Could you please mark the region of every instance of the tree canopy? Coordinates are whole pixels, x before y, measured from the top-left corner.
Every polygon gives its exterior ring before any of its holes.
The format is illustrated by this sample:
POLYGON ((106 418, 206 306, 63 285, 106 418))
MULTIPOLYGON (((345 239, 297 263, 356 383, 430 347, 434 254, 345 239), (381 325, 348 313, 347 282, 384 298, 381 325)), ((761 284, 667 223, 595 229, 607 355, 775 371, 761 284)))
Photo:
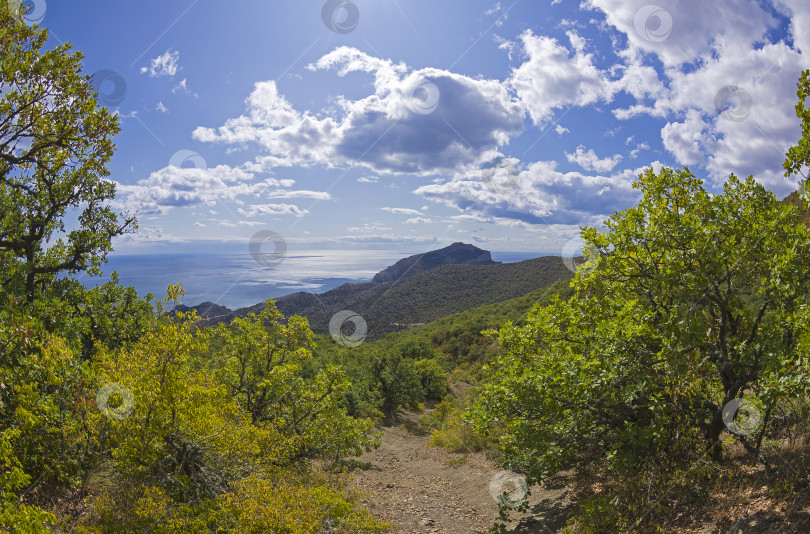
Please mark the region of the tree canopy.
POLYGON ((735 436, 755 453, 771 408, 782 395, 810 392, 810 377, 806 363, 806 306, 810 260, 810 237, 794 208, 783 204, 751 177, 743 181, 731 174, 720 194, 710 194, 689 171, 664 168, 658 173, 648 169, 634 185, 643 195, 638 205, 610 217, 603 232, 587 227, 581 236, 601 253, 595 266, 580 270, 573 280, 575 296, 532 311, 525 327, 505 326, 500 330, 499 341, 505 351, 490 364, 493 375, 471 416, 482 431, 503 424, 509 429, 501 436, 506 464, 538 480, 561 469, 609 459, 618 469, 628 469, 645 456, 667 451, 699 450, 718 460, 722 451, 721 433, 727 429, 724 409, 733 399, 748 398, 762 413, 763 426, 735 436))
POLYGON ((805 70, 801 74, 797 84, 797 93, 798 101, 795 107, 796 116, 800 119, 802 133, 800 138, 796 144, 788 149, 783 165, 785 171, 785 176, 790 176, 797 173, 802 175, 806 182, 807 177, 802 169, 810 164, 810 108, 807 107, 806 100, 810 93, 810 70, 805 70))
POLYGON ((106 202, 116 193, 114 183, 104 178, 109 174, 106 166, 114 150, 112 139, 119 129, 117 116, 99 105, 88 76, 82 74, 81 55, 67 43, 46 51, 47 30, 21 24, 11 11, 5 9, 0 12, 0 136, 0 254, 2 268, 0 282, 5 291, 25 295, 28 302, 60 273, 95 272, 111 250, 111 238, 135 229, 135 217, 117 215, 106 202))

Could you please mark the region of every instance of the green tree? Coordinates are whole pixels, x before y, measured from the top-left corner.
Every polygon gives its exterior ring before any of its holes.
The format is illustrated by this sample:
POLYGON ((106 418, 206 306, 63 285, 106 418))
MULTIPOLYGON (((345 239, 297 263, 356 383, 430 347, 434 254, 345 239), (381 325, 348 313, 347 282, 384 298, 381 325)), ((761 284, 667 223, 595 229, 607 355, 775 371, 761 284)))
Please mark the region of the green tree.
POLYGON ((396 346, 395 349, 402 358, 408 358, 414 361, 428 359, 434 359, 436 356, 436 352, 425 340, 409 340, 396 346))
MULTIPOLYGON (((245 443, 250 425, 249 418, 242 414, 237 403, 212 374, 196 366, 196 355, 206 350, 208 336, 194 327, 196 316, 192 313, 162 316, 134 346, 114 351, 100 351, 94 360, 99 383, 103 386, 96 398, 97 407, 92 423, 101 441, 108 445, 120 482, 118 500, 137 499, 144 487, 155 487, 176 503, 199 504, 215 498, 226 490, 230 482, 238 478, 251 460, 251 446, 245 443)), ((171 285, 166 302, 175 301, 182 295, 182 288, 171 285)))
POLYGON ((448 377, 447 373, 437 360, 437 352, 424 340, 411 339, 397 345, 395 349, 399 354, 400 359, 405 359, 413 362, 413 368, 419 379, 421 390, 420 400, 422 398, 437 401, 443 399, 448 389, 448 377))
POLYGON ((230 394, 249 415, 253 424, 273 431, 282 436, 283 445, 278 445, 274 460, 279 464, 304 458, 326 455, 335 457, 343 455, 358 455, 372 446, 373 440, 368 433, 371 429, 371 421, 351 417, 343 407, 344 396, 351 386, 343 371, 335 365, 324 365, 318 370, 312 364, 313 337, 305 318, 294 316, 285 319, 270 299, 260 314, 250 314, 243 319, 235 319, 231 325, 219 327, 215 335, 221 339, 221 348, 213 362, 222 383, 226 385, 230 394))
POLYGON ((396 350, 387 350, 381 353, 373 352, 370 356, 365 369, 374 395, 379 399, 381 412, 389 419, 393 417, 400 406, 415 407, 416 403, 424 397, 419 374, 412 359, 404 357, 396 350))
POLYGON ((109 174, 106 165, 115 149, 111 139, 119 130, 117 118, 106 109, 99 107, 88 76, 82 74, 81 55, 67 43, 43 52, 48 31, 23 24, 6 8, 0 12, 0 132, 0 282, 5 291, 25 295, 28 302, 61 273, 89 272, 95 275, 111 249, 111 238, 135 229, 135 218, 115 214, 106 202, 114 196, 114 183, 103 178, 109 174))
POLYGON ((807 107, 806 100, 810 92, 810 70, 803 70, 797 83, 797 92, 798 102, 795 107, 795 112, 801 123, 802 134, 796 145, 793 146, 788 149, 783 165, 786 177, 798 173, 805 179, 800 182, 800 194, 805 201, 809 200, 807 189, 807 176, 802 169, 810 164, 810 108, 807 107))
POLYGON ((442 400, 448 391, 448 374, 442 366, 434 359, 424 359, 416 361, 414 365, 416 372, 419 377, 424 398, 436 401, 442 400))
POLYGON ((710 194, 688 170, 663 169, 657 174, 648 169, 634 185, 643 195, 637 206, 611 216, 603 233, 588 227, 582 237, 598 249, 601 256, 589 269, 581 269, 572 281, 576 296, 533 311, 524 327, 502 327, 499 342, 505 350, 490 365, 493 376, 470 415, 482 431, 503 424, 507 430, 501 437, 505 463, 537 480, 565 467, 579 466, 609 458, 614 466, 628 468, 642 457, 662 452, 676 456, 702 443, 702 450, 717 460, 722 454, 723 409, 731 400, 745 396, 760 404, 764 425, 758 433, 737 437, 755 454, 774 404, 791 390, 787 384, 806 384, 808 368, 796 351, 807 327, 801 318, 805 310, 810 252, 810 239, 794 208, 783 204, 751 177, 743 181, 731 174, 721 194, 710 194))
POLYGON ((116 350, 130 345, 138 340, 144 334, 155 319, 155 309, 152 295, 148 294, 145 299, 141 299, 133 287, 120 285, 117 273, 113 271, 108 282, 87 290, 76 284, 75 290, 64 297, 71 310, 63 315, 73 320, 75 332, 78 336, 83 358, 88 359, 94 352, 95 344, 100 343, 109 349, 116 350))

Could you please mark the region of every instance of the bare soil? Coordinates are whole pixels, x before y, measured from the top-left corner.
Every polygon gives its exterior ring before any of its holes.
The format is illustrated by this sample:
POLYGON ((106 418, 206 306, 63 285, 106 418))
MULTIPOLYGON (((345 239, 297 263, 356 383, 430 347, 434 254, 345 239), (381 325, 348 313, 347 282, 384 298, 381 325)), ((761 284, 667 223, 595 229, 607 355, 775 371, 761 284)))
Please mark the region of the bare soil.
MULTIPOLYGON (((367 495, 362 502, 375 516, 391 524, 392 534, 463 534, 486 533, 497 518, 497 503, 490 493, 490 482, 501 470, 481 453, 460 454, 429 446, 429 437, 421 428, 418 421, 423 414, 400 412, 396 426, 383 427, 381 447, 358 458, 358 462, 365 465, 353 472, 353 485, 367 495)), ((571 490, 563 476, 558 476, 531 490, 529 514, 512 514, 523 521, 510 523, 509 530, 520 533, 556 533, 563 527, 572 510, 572 504, 568 498, 571 490)))

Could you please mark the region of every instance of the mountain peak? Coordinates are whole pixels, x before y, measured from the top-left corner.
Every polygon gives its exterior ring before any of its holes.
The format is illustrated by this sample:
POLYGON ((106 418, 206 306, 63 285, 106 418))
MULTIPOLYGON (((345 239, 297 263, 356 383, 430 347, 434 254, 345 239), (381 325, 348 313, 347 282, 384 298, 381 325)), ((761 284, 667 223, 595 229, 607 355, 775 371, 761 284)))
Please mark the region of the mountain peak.
POLYGON ((466 244, 462 242, 456 242, 444 248, 420 254, 413 255, 403 259, 376 274, 371 281, 375 283, 392 283, 440 265, 457 264, 474 264, 489 265, 499 263, 492 260, 490 251, 483 250, 471 244, 466 244))

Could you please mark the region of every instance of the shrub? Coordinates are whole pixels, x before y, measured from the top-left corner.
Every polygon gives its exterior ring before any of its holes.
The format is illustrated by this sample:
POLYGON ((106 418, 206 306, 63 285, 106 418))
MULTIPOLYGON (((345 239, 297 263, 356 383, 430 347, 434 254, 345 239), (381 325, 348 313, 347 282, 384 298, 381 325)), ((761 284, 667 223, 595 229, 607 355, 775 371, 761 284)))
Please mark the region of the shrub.
POLYGON ((484 437, 475 433, 473 426, 464 420, 464 410, 452 397, 439 403, 432 415, 422 417, 421 422, 426 428, 431 429, 430 445, 445 448, 453 452, 472 452, 486 450, 494 444, 484 437))

